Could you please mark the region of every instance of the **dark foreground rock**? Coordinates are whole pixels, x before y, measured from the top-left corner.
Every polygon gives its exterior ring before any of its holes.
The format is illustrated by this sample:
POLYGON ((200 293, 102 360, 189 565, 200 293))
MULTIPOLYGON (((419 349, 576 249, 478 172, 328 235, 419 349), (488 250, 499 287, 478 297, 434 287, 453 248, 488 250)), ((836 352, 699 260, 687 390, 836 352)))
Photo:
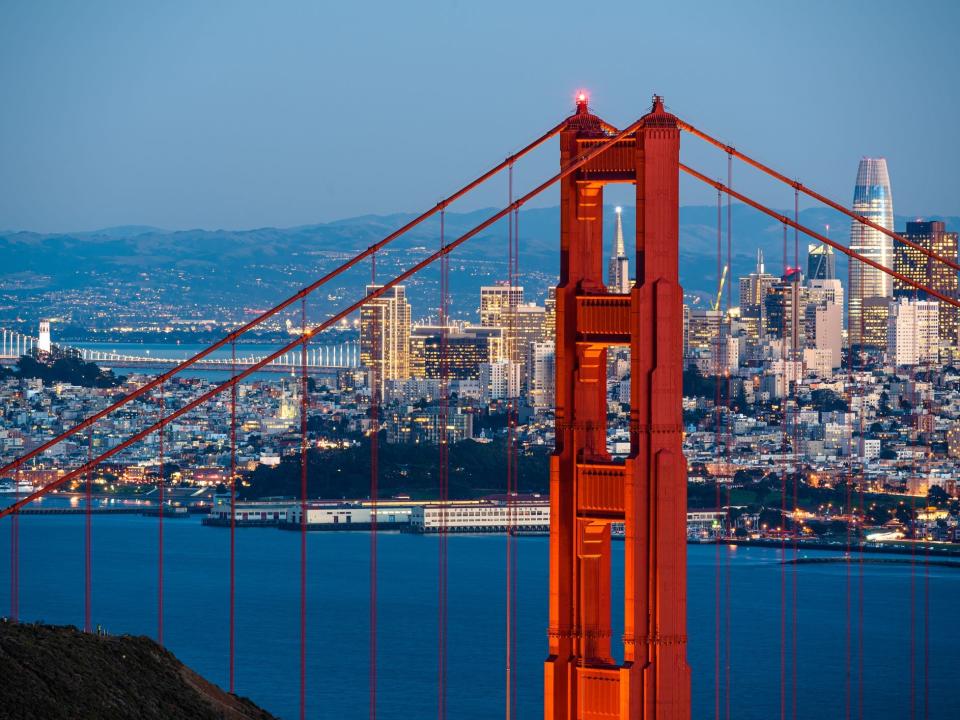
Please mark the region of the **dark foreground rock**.
POLYGON ((129 719, 183 719, 270 720, 274 717, 246 699, 229 694, 185 666, 172 654, 147 637, 98 635, 82 633, 73 627, 22 624, 0 621, 0 716, 14 720, 43 720, 92 718, 129 719))

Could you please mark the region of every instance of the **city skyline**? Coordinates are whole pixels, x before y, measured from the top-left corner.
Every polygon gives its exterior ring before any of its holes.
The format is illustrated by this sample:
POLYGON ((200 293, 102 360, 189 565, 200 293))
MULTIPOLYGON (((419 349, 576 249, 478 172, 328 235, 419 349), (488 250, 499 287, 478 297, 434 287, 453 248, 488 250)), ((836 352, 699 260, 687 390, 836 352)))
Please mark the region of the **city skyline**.
POLYGON ((548 3, 320 5, 311 1, 150 4, 13 0, 0 9, 0 229, 0 278, 0 666, 0 715, 103 717, 347 718, 708 720, 806 717, 946 720, 959 714, 954 625, 960 566, 960 230, 953 124, 960 98, 951 70, 960 6, 937 0, 920 9, 893 3, 779 5, 749 0, 735 6, 548 3), (921 96, 936 112, 893 112, 921 96))

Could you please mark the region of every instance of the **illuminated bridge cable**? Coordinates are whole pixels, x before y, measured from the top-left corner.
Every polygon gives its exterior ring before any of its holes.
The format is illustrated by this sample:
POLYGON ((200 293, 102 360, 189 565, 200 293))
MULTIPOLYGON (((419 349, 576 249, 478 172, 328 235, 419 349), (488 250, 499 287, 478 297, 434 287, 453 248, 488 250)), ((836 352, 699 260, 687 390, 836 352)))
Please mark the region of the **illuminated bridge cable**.
MULTIPOLYGON (((196 397, 154 424, 133 434, 125 440, 106 450, 88 463, 78 467, 14 503, 0 510, 0 518, 5 517, 79 476, 105 460, 121 452, 185 414, 189 412, 248 377, 278 357, 306 342, 313 336, 334 325, 366 304, 380 297, 396 286, 462 245, 580 168, 638 129, 642 124, 642 119, 635 121, 617 134, 610 137, 572 160, 559 172, 529 191, 509 206, 500 210, 436 252, 425 258, 348 306, 333 314, 325 321, 307 330, 305 334, 289 342, 227 380, 196 397)), ((960 301, 954 301, 959 307, 960 301)))
MULTIPOLYGON (((246 333, 316 290, 403 235, 502 171, 510 164, 525 156, 558 134, 568 122, 566 118, 545 133, 426 211, 291 296, 192 356, 101 410, 89 416, 77 424, 0 468, 0 476, 13 472, 31 459, 40 455, 69 437, 86 428, 137 398, 145 395, 160 385, 246 333)), ((255 361, 253 371, 258 370, 284 354, 270 355, 266 362, 255 361)))

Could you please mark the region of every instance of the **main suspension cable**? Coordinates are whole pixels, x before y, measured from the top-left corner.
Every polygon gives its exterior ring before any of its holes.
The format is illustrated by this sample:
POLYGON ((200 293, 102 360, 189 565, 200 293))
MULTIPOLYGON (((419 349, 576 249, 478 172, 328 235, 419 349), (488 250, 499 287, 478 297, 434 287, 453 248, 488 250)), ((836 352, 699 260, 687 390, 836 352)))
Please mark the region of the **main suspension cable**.
POLYGON ((796 181, 789 178, 757 160, 716 139, 686 122, 678 119, 678 126, 682 129, 731 155, 777 180, 814 199, 849 217, 859 223, 867 226, 916 251, 933 260, 944 264, 956 271, 960 271, 960 264, 956 260, 941 256, 933 251, 918 244, 827 197, 796 181))
POLYGON ((89 426, 140 396, 144 395, 189 367, 202 360, 218 349, 239 338, 247 332, 313 292, 417 226, 502 171, 512 163, 523 157, 554 137, 566 126, 569 119, 565 119, 520 150, 514 153, 423 213, 280 303, 256 317, 199 352, 103 409, 86 418, 79 423, 0 468, 0 476, 10 473, 67 438, 89 426))
POLYGON ((436 252, 400 273, 391 280, 307 331, 303 336, 293 339, 284 346, 265 356, 236 375, 188 402, 165 418, 142 430, 102 453, 90 462, 67 473, 24 498, 0 510, 0 518, 10 515, 22 507, 68 482, 84 472, 152 434, 164 426, 254 373, 280 356, 306 342, 313 336, 330 327, 430 265, 444 255, 448 254, 564 178, 571 174, 641 127, 642 117, 585 153, 578 156, 559 172, 522 196, 511 205, 497 212, 455 240, 445 245, 444 249, 436 252))
POLYGON ((855 260, 868 265, 916 289, 921 290, 947 304, 960 308, 960 300, 949 296, 935 289, 924 285, 903 274, 884 266, 877 261, 863 255, 837 242, 814 230, 796 222, 792 219, 773 210, 743 194, 716 181, 684 164, 679 163, 680 170, 750 206, 788 226, 797 228, 800 232, 825 244, 839 251, 855 260))

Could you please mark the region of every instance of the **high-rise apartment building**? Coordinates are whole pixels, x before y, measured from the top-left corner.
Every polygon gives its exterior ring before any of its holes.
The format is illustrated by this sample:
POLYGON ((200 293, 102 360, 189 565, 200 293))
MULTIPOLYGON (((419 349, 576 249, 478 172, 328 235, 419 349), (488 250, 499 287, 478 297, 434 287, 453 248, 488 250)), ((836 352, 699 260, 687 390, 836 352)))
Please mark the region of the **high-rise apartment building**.
POLYGON ((410 377, 431 380, 440 379, 443 372, 443 351, 445 347, 446 376, 448 380, 478 380, 481 363, 496 362, 503 359, 503 329, 499 327, 488 327, 464 325, 453 325, 446 328, 446 338, 442 333, 444 328, 434 325, 418 325, 412 329, 410 337, 410 377))
POLYGON ((556 335, 556 287, 550 287, 545 301, 544 326, 544 339, 551 342, 555 341, 556 335))
POLYGON ((523 303, 525 289, 521 286, 510 286, 504 282, 491 286, 482 286, 480 301, 480 324, 484 326, 505 326, 509 311, 523 303))
MULTIPOLYGON (((893 230, 893 202, 887 165, 885 158, 862 158, 859 165, 854 194, 853 210, 888 230, 893 230)), ((849 264, 848 305, 848 335, 850 346, 866 344, 862 336, 864 321, 863 311, 865 299, 873 298, 891 298, 893 289, 892 278, 882 271, 852 259, 849 264)), ((853 220, 851 224, 850 248, 886 268, 893 269, 893 243, 891 238, 878 230, 853 220)))
POLYGON ((687 317, 687 327, 685 347, 689 356, 693 357, 699 354, 711 353, 715 352, 720 336, 723 319, 724 311, 704 308, 691 308, 687 317))
MULTIPOLYGON (((948 266, 934 260, 916 249, 898 242, 895 252, 895 270, 911 280, 929 287, 948 297, 958 298, 958 273, 948 266)), ((947 232, 944 223, 940 221, 908 221, 903 237, 915 244, 939 256, 956 262, 958 258, 958 236, 956 232, 947 232)), ((957 346, 960 310, 952 305, 940 302, 938 327, 940 339, 943 345, 957 346)), ((894 278, 894 296, 898 298, 933 299, 925 291, 919 291, 905 282, 894 278)))
POLYGON ((480 325, 487 327, 500 327, 504 328, 505 344, 504 351, 509 359, 516 363, 520 361, 519 344, 517 338, 517 308, 523 303, 524 291, 523 286, 511 286, 504 282, 496 285, 481 287, 480 310, 480 325))
POLYGON ((939 341, 938 302, 901 298, 889 304, 887 342, 888 360, 897 366, 909 366, 937 361, 939 357, 939 341))
MULTIPOLYGON (((411 308, 406 298, 404 285, 397 285, 361 307, 360 328, 360 354, 361 364, 373 373, 377 383, 376 389, 383 396, 386 382, 390 380, 404 380, 410 377, 410 350, 411 308)), ((366 285, 367 294, 382 286, 377 285, 366 285)))
POLYGON ((520 366, 516 363, 505 361, 500 362, 484 363, 480 366, 480 380, 482 399, 486 402, 518 397, 520 392, 520 366))
MULTIPOLYGON (((876 296, 864 298, 862 304, 862 310, 859 314, 861 319, 858 325, 858 340, 856 344, 867 350, 881 351, 886 347, 890 299, 883 297, 876 296)), ((848 337, 850 332, 848 327, 848 337)))
POLYGON ((608 273, 607 288, 610 293, 621 294, 626 294, 630 292, 629 263, 625 248, 622 224, 622 208, 618 206, 615 210, 616 214, 616 228, 614 250, 608 262, 608 273))
POLYGON ((555 403, 555 347, 553 341, 535 343, 530 354, 530 385, 528 395, 530 405, 538 411, 548 410, 552 409, 555 403))
POLYGON ((784 346, 792 359, 799 357, 805 344, 804 329, 804 319, 810 290, 802 285, 802 274, 798 268, 789 268, 786 274, 771 286, 764 298, 765 322, 765 336, 785 340, 784 346))

